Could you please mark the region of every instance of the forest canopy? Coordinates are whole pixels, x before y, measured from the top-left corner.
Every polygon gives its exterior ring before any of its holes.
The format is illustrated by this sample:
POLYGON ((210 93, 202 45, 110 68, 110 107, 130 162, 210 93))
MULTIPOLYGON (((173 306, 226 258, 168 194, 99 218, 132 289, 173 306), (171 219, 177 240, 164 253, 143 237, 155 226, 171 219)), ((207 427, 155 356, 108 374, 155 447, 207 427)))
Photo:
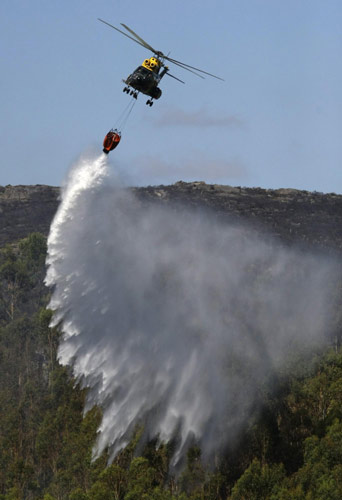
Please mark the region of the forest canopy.
MULTIPOLYGON (((164 443, 157 448, 155 442, 148 442, 138 450, 139 428, 129 444, 110 465, 106 452, 93 462, 92 452, 101 418, 101 409, 96 406, 84 415, 85 393, 73 380, 67 368, 60 365, 57 359, 59 328, 49 328, 52 313, 47 307, 50 292, 44 285, 46 249, 46 238, 36 232, 19 242, 2 248, 0 256, 0 500, 142 500, 206 500, 279 499, 318 500, 342 498, 342 386, 341 315, 337 308, 332 320, 334 334, 323 347, 308 348, 305 352, 295 353, 287 361, 288 370, 278 373, 273 383, 260 388, 262 403, 241 433, 235 445, 229 448, 210 465, 201 459, 201 449, 194 443, 189 449, 186 462, 180 470, 174 471, 169 468, 173 443, 164 443)), ((336 288, 335 301, 339 305, 341 297, 341 283, 336 288)))

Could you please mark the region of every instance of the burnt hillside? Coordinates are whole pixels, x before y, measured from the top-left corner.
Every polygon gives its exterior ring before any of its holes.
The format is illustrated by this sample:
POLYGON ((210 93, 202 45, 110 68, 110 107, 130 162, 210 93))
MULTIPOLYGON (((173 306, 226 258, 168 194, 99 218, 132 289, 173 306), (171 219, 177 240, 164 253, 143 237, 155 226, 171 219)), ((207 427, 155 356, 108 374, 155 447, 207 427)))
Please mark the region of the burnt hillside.
POLYGON ((50 224, 58 206, 59 188, 42 185, 26 186, 19 185, 15 186, 9 185, 5 187, 0 187, 0 248, 6 244, 23 238, 34 232, 40 232, 47 235, 49 231, 50 224))
MULTIPOLYGON (((247 188, 218 185, 208 185, 203 182, 179 183, 168 186, 133 188, 134 192, 142 202, 166 204, 175 207, 183 207, 197 210, 208 209, 222 220, 244 222, 257 229, 268 232, 279 237, 285 242, 307 244, 318 248, 342 251, 342 195, 303 191, 292 189, 269 190, 258 188, 247 188)), ((51 221, 58 207, 60 189, 56 187, 37 185, 35 186, 12 186, 0 187, 0 246, 24 237, 35 230, 47 235, 51 221)))

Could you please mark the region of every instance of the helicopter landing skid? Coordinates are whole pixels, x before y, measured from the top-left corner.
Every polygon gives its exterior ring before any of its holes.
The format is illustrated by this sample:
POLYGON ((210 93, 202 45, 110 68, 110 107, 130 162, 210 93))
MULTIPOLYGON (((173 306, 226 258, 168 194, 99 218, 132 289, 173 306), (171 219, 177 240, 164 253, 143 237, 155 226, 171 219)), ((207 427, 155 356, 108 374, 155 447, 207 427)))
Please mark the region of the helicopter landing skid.
POLYGON ((149 105, 151 107, 153 105, 153 101, 154 100, 150 99, 146 101, 146 105, 149 105))

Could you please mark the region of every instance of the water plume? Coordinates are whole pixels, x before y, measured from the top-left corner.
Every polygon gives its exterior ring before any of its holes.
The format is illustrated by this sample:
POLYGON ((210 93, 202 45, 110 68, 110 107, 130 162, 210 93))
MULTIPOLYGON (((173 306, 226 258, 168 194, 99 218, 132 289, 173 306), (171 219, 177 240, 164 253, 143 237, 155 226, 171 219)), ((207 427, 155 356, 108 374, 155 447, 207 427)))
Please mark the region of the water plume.
POLYGON ((213 215, 156 205, 143 204, 130 190, 110 181, 106 156, 82 158, 72 169, 62 192, 60 206, 52 224, 49 237, 46 282, 53 290, 50 306, 55 312, 53 324, 61 324, 63 333, 58 352, 60 363, 72 365, 75 378, 88 388, 87 409, 98 403, 103 409, 103 418, 94 452, 97 457, 108 447, 112 459, 130 440, 136 427, 143 426, 142 440, 156 438, 161 442, 175 438, 174 465, 182 458, 189 443, 195 438, 207 460, 225 444, 232 442, 249 417, 258 399, 259 388, 268 376, 282 367, 289 353, 310 343, 321 342, 325 333, 331 278, 334 269, 327 260, 287 249, 246 227, 217 222, 213 215))

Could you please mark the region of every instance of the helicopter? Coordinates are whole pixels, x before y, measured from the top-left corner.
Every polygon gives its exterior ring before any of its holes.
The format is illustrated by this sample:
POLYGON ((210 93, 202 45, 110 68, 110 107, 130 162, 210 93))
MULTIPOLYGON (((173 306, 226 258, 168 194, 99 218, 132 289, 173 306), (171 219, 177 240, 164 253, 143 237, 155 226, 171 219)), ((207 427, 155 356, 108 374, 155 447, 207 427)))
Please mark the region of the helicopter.
POLYGON ((192 73, 201 78, 205 77, 201 74, 205 74, 217 79, 224 81, 223 79, 217 76, 200 69, 181 62, 172 58, 160 51, 156 50, 125 24, 120 23, 129 34, 107 22, 102 19, 98 18, 99 21, 107 25, 152 52, 153 56, 144 60, 142 64, 131 74, 123 82, 125 86, 122 91, 137 99, 139 91, 150 98, 146 101, 146 105, 153 106, 153 99, 160 99, 162 92, 158 85, 163 77, 167 75, 184 84, 185 82, 169 73, 169 68, 164 61, 168 61, 192 73))

